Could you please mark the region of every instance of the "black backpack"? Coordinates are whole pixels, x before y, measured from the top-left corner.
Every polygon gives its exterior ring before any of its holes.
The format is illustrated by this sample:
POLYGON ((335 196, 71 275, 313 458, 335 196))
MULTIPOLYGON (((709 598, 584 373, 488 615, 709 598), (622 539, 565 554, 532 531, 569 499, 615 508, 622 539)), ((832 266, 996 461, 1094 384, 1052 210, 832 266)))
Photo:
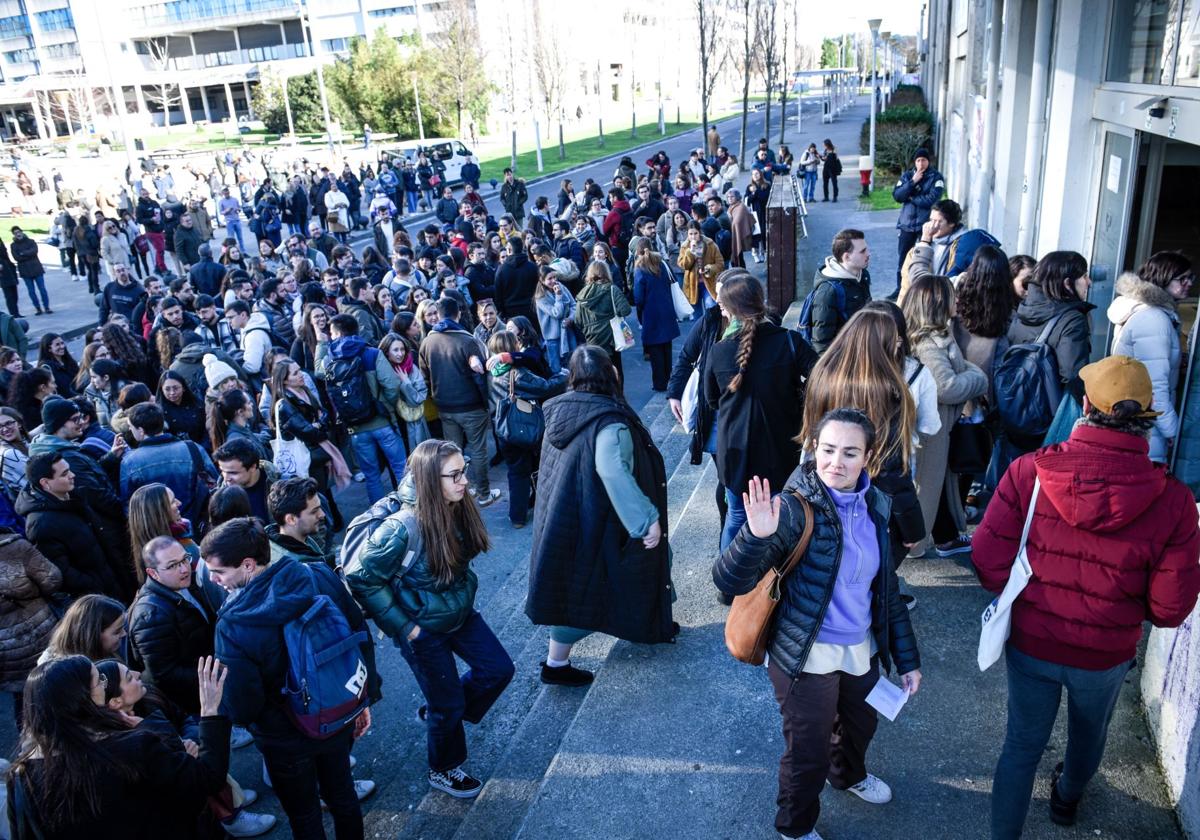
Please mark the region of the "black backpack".
POLYGON ((834 152, 828 152, 826 155, 826 168, 831 175, 836 177, 842 175, 842 165, 839 156, 834 152))
POLYGON ((1005 429, 1011 433, 1029 436, 1043 436, 1053 421, 1061 400, 1062 390, 1054 351, 1046 342, 1051 332, 1066 313, 1061 313, 1049 320, 1034 342, 1010 345, 995 362, 993 368, 993 386, 997 410, 1005 429))
POLYGON ((620 226, 618 234, 618 246, 626 249, 629 245, 634 234, 634 223, 636 220, 634 212, 631 210, 620 213, 620 226))
POLYGON ((378 412, 375 399, 370 390, 361 354, 350 358, 328 359, 325 364, 325 377, 327 392, 339 421, 350 427, 358 426, 376 417, 378 412))

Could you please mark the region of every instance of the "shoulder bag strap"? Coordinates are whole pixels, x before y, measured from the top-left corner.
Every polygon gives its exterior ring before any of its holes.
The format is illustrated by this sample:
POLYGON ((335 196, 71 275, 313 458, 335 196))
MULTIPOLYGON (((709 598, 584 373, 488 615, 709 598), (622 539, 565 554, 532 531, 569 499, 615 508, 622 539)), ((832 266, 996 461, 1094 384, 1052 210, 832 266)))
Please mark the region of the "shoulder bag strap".
POLYGON ((910 387, 915 381, 915 380, 920 374, 924 367, 923 363, 917 360, 917 365, 913 373, 907 380, 907 383, 910 387))
POLYGON ((1035 481, 1017 552, 1018 556, 1026 547, 1028 538, 1040 489, 1040 478, 1035 478, 1035 481))
POLYGON ((804 525, 802 535, 782 567, 777 570, 778 578, 784 578, 792 571, 806 552, 811 540, 814 529, 814 517, 811 503, 798 492, 793 490, 791 494, 799 503, 804 516, 804 525))

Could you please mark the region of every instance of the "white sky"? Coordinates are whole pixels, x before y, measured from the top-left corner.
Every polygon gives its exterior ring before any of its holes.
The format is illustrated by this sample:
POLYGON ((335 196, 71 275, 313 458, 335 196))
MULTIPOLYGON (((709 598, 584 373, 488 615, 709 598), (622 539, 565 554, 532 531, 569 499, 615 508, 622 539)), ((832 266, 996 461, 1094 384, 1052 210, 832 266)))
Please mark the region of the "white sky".
POLYGON ((876 17, 883 19, 879 30, 902 35, 916 35, 920 22, 921 8, 928 0, 838 0, 837 2, 815 3, 802 3, 800 12, 801 22, 801 43, 820 43, 821 38, 860 31, 868 32, 867 20, 876 17))

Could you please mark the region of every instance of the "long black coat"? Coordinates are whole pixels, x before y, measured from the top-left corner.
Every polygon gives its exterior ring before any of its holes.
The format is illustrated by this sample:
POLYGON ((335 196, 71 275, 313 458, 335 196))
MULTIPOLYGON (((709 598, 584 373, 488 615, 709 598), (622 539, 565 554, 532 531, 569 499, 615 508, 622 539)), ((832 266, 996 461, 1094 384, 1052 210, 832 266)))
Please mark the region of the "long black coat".
POLYGON ((637 415, 626 404, 605 396, 572 391, 545 402, 546 430, 542 445, 526 613, 535 624, 567 626, 597 631, 639 643, 669 642, 673 637, 667 520, 666 476, 663 460, 637 415), (595 469, 595 440, 601 428, 618 423, 628 426, 634 442, 634 476, 640 489, 658 507, 662 538, 654 549, 646 549, 641 538, 629 538, 595 469))
POLYGON ((501 319, 505 321, 522 314, 528 318, 535 330, 540 330, 533 298, 538 282, 538 268, 521 252, 504 260, 497 271, 495 281, 495 301, 501 319))
POLYGON ((779 488, 799 462, 799 445, 792 440, 800 431, 803 414, 805 383, 818 355, 798 333, 765 322, 757 326, 748 366, 737 391, 730 392, 727 386, 737 372, 738 334, 719 341, 708 351, 703 376, 703 394, 710 410, 716 412, 717 432, 717 469, 722 484, 735 493, 743 493, 750 478, 755 475, 769 479, 772 488, 779 488))
MULTIPOLYGON (((719 307, 711 307, 694 323, 685 339, 671 374, 667 391, 668 398, 682 400, 689 379, 694 369, 699 368, 701 376, 704 372, 704 364, 707 353, 719 338, 723 321, 719 307)), ((715 418, 714 412, 700 394, 696 427, 692 433, 689 450, 692 464, 701 464, 705 444, 715 418)))
MULTIPOLYGON (((812 539, 805 555, 786 580, 768 647, 769 657, 793 678, 801 672, 826 614, 837 577, 841 556, 842 527, 832 498, 816 474, 812 460, 797 468, 786 483, 785 490, 797 489, 811 504, 815 519, 812 539)), ((872 487, 866 494, 879 545, 880 568, 872 584, 871 629, 885 673, 893 666, 902 674, 920 668, 920 658, 907 607, 899 598, 898 584, 887 526, 890 513, 890 497, 872 487)), ((735 596, 750 592, 770 567, 781 567, 799 540, 805 523, 800 503, 788 492, 783 492, 778 528, 773 536, 761 540, 744 527, 713 567, 713 580, 720 591, 735 596)))
POLYGON ((199 714, 197 661, 202 657, 212 655, 216 613, 203 589, 193 582, 189 594, 202 606, 200 611, 180 594, 148 578, 139 591, 129 612, 129 634, 131 653, 141 662, 146 680, 164 693, 171 701, 190 714, 199 714))

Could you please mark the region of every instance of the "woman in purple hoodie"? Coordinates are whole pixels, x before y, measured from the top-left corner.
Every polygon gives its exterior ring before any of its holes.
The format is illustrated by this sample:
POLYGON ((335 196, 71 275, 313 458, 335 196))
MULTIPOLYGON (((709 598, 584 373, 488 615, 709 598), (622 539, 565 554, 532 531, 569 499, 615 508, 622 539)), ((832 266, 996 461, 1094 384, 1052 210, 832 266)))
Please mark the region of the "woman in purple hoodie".
POLYGON ((877 436, 872 422, 860 410, 840 408, 823 415, 806 447, 814 456, 791 473, 782 493, 772 498, 769 482, 754 476, 743 499, 748 521, 716 563, 712 574, 719 590, 733 596, 750 593, 768 569, 782 567, 805 531, 806 501, 813 517, 813 536, 800 561, 782 582, 782 596, 768 644, 768 673, 780 706, 786 750, 780 768, 775 828, 783 837, 821 840, 815 829, 826 780, 834 790, 848 791, 873 804, 883 804, 893 797, 889 785, 866 770, 866 752, 877 726, 877 713, 864 699, 881 677, 895 667, 908 694, 917 692, 921 680, 919 656, 907 609, 900 599, 888 530, 890 498, 873 487, 865 469, 877 436))

